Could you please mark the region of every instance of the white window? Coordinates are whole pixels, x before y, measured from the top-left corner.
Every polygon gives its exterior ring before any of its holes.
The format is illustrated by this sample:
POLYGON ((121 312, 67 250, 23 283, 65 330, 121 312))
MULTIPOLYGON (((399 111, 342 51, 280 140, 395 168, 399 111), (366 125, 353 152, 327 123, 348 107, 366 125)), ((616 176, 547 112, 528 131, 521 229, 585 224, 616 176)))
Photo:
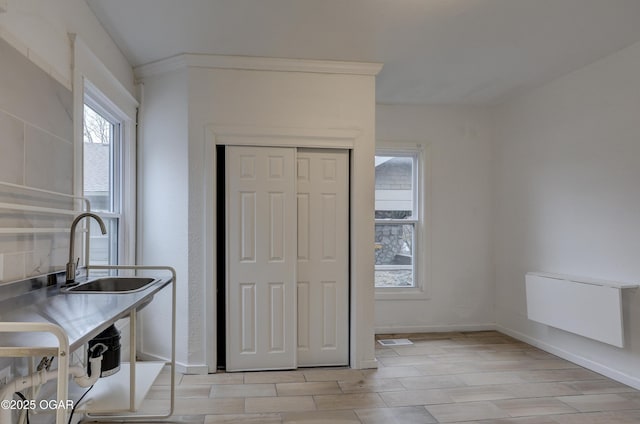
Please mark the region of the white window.
POLYGON ((418 148, 411 149, 377 149, 375 159, 375 285, 377 293, 422 292, 426 278, 426 266, 424 246, 423 203, 422 153, 418 148))
POLYGON ((115 265, 123 261, 124 245, 123 230, 125 226, 125 219, 123 199, 126 188, 123 176, 123 129, 124 125, 117 113, 111 111, 107 105, 100 101, 101 96, 93 96, 90 91, 85 95, 83 113, 83 196, 88 198, 91 203, 91 210, 102 218, 107 228, 107 235, 102 235, 96 220, 90 220, 90 263, 97 265, 115 265))
POLYGON ((138 102, 134 97, 93 53, 79 36, 73 39, 74 68, 73 77, 73 120, 76 126, 74 141, 74 195, 89 197, 91 204, 91 211, 99 215, 107 225, 107 234, 103 237, 94 219, 84 219, 81 227, 90 224, 90 245, 89 258, 84 257, 85 249, 80 249, 80 264, 132 264, 136 262, 136 123, 138 102))

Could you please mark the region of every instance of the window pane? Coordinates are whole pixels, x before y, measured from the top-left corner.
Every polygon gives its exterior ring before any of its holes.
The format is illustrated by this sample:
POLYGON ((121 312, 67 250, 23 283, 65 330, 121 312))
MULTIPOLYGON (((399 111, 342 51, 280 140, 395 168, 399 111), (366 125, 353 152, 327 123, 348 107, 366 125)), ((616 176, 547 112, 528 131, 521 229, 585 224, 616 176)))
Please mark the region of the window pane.
POLYGON ((102 234, 98 223, 94 219, 89 219, 90 225, 90 243, 89 250, 90 264, 95 265, 108 265, 117 264, 118 252, 117 250, 118 246, 117 240, 118 232, 118 224, 119 220, 116 218, 103 218, 107 231, 106 235, 102 234))
POLYGON ((413 216, 415 210, 414 187, 414 158, 411 156, 375 156, 375 219, 415 219, 413 216))
POLYGON ((413 276, 413 270, 390 270, 392 269, 384 270, 376 269, 375 274, 375 287, 379 288, 384 287, 401 287, 405 288, 410 287, 414 287, 413 276))
POLYGON ((84 165, 84 196, 90 198, 91 206, 92 211, 116 212, 114 208, 113 171, 113 143, 114 125, 85 104, 84 111, 84 151, 83 155, 84 165))
POLYGON ((91 211, 96 212, 101 216, 107 228, 107 235, 102 235, 99 226, 94 220, 90 220, 91 230, 89 260, 91 264, 102 265, 114 265, 118 263, 118 233, 120 205, 118 200, 120 191, 118 178, 119 166, 116 153, 118 148, 117 130, 119 126, 85 103, 84 108, 83 179, 83 195, 91 201, 91 211), (111 215, 108 219, 102 213, 110 213, 111 215))
POLYGON ((375 287, 414 287, 414 261, 413 257, 414 253, 414 224, 408 224, 376 223, 375 228, 375 287))

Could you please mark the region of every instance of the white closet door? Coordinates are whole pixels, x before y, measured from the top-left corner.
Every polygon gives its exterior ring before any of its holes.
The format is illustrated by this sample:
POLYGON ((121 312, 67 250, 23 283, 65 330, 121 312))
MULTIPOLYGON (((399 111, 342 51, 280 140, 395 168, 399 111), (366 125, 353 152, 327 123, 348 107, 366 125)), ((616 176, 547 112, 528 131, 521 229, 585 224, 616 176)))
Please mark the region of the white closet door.
POLYGON ((295 312, 296 254, 295 148, 247 147, 231 146, 226 148, 227 232, 227 345, 226 367, 228 371, 278 369, 296 368, 296 316, 295 312))
POLYGON ((348 309, 349 289, 349 278, 348 175, 348 151, 299 149, 297 156, 297 212, 298 216, 297 235, 298 239, 297 254, 298 258, 297 290, 298 329, 297 334, 298 366, 348 365, 349 317, 348 309))

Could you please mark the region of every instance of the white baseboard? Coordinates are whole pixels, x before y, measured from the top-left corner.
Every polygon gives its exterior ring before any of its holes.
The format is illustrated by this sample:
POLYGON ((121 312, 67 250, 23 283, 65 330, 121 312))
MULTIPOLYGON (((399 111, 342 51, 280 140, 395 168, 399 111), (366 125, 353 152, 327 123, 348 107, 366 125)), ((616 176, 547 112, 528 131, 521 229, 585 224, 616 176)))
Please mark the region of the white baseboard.
POLYGON ((353 369, 377 369, 379 366, 377 359, 374 359, 370 360, 363 360, 359 362, 358 367, 353 369))
POLYGON ((614 369, 608 366, 591 360, 557 347, 514 330, 496 324, 496 330, 552 354, 574 363, 597 373, 601 374, 614 380, 640 390, 640 379, 614 369))
POLYGON ((417 326, 381 326, 375 327, 375 334, 392 334, 415 333, 425 333, 448 332, 477 331, 485 331, 496 330, 496 325, 487 323, 488 324, 467 324, 445 325, 425 326, 421 325, 417 326))
MULTIPOLYGON (((183 374, 190 374, 201 375, 209 373, 209 369, 207 365, 203 364, 186 364, 176 360, 176 372, 183 374)), ((147 353, 138 352, 138 356, 140 360, 147 361, 162 361, 169 362, 171 361, 167 358, 147 353)))
POLYGON ((209 369, 207 365, 203 364, 193 365, 195 364, 184 364, 176 361, 176 367, 177 371, 183 374, 204 375, 209 373, 209 369))

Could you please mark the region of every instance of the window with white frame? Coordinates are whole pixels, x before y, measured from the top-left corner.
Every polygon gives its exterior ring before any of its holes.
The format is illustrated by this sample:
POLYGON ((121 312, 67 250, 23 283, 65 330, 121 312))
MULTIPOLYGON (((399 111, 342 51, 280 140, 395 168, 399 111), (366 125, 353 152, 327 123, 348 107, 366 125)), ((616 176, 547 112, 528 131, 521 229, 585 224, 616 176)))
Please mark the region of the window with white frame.
POLYGON ((375 288, 380 289, 394 289, 419 288, 418 280, 417 255, 421 248, 419 235, 421 234, 419 186, 419 151, 378 150, 375 157, 375 288))
POLYGON ((91 201, 91 210, 102 218, 107 228, 107 235, 102 235, 96 220, 90 220, 90 256, 92 264, 101 265, 118 265, 121 246, 122 210, 122 154, 121 143, 122 137, 121 122, 95 99, 87 96, 85 100, 83 115, 83 195, 91 201))

